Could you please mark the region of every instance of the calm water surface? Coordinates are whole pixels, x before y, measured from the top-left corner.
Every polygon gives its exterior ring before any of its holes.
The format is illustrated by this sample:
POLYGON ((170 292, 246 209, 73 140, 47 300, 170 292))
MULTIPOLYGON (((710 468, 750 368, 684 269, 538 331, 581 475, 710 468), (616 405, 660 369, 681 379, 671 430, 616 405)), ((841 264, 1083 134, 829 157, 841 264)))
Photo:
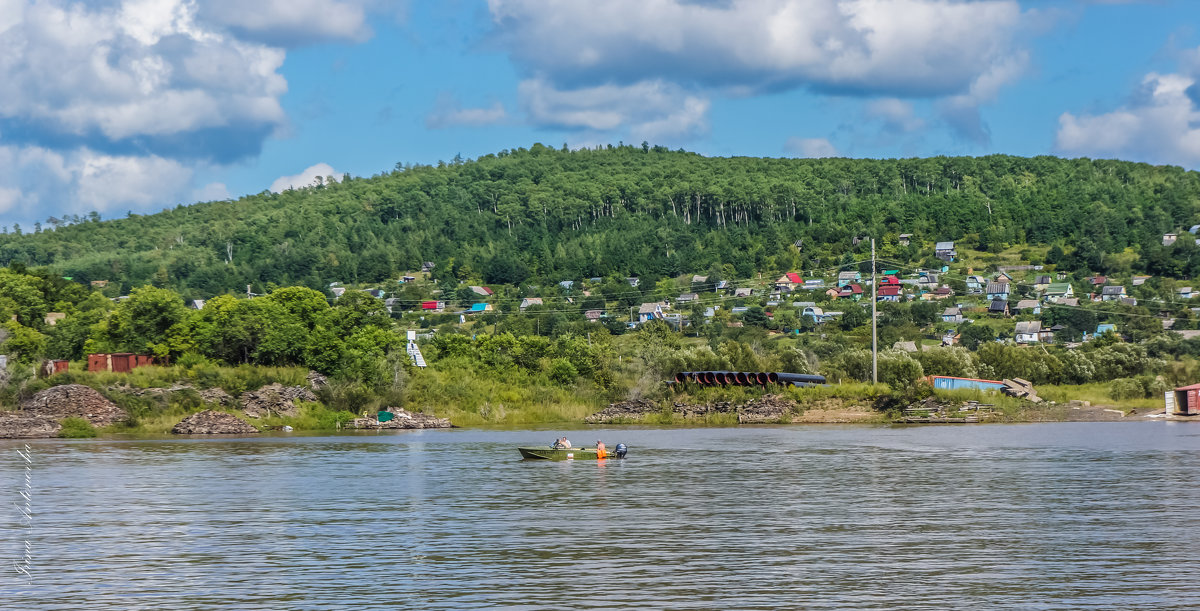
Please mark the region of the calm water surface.
POLYGON ((931 427, 802 426, 725 429, 591 429, 570 434, 575 444, 625 441, 631 448, 628 460, 597 462, 521 462, 515 446, 547 443, 562 432, 461 430, 313 437, 206 440, 31 442, 33 529, 24 530, 16 506, 25 475, 15 442, 0 443, 0 477, 5 499, 0 607, 8 609, 460 609, 487 608, 769 609, 794 608, 1200 608, 1200 425, 1152 422, 931 427), (32 586, 15 572, 26 539, 31 544, 32 586))

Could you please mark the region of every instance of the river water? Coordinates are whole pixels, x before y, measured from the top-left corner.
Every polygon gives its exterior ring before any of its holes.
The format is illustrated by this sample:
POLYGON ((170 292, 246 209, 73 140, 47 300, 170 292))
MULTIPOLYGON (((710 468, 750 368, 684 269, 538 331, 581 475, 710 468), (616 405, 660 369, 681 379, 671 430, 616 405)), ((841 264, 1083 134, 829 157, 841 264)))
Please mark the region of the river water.
POLYGON ((1200 424, 1147 422, 920 427, 842 426, 504 431, 453 430, 222 440, 30 441, 30 524, 19 513, 26 474, 21 442, 0 443, 0 477, 6 500, 0 606, 6 609, 540 609, 1021 608, 1200 608, 1200 424), (598 437, 631 446, 628 459, 599 462, 522 462, 514 447, 547 443, 562 433, 589 445, 598 437), (29 541, 29 579, 14 570, 24 556, 29 541))

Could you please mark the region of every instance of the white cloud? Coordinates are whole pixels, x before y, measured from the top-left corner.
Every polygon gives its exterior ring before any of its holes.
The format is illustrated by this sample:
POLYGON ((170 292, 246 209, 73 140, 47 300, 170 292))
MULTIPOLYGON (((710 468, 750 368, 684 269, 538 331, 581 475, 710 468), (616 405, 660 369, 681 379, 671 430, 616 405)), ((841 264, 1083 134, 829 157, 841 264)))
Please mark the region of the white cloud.
POLYGON ((499 124, 507 120, 508 116, 504 107, 498 100, 489 107, 479 108, 462 108, 459 102, 451 95, 444 94, 439 96, 435 108, 426 118, 426 126, 433 129, 460 126, 468 126, 475 127, 499 124))
POLYGON ((190 199, 198 202, 217 201, 229 199, 231 195, 225 183, 213 182, 193 191, 190 199))
POLYGON ((785 145, 785 149, 796 154, 801 157, 811 158, 834 157, 840 156, 837 149, 828 139, 822 138, 790 138, 785 145))
POLYGON ((0 218, 5 221, 30 222, 52 215, 119 212, 125 209, 146 210, 183 201, 193 179, 193 170, 176 161, 156 156, 119 156, 100 153, 84 148, 59 152, 40 147, 0 146, 0 191, 0 218))
POLYGON ((605 2, 550 2, 546 0, 488 0, 497 31, 521 65, 563 87, 610 81, 627 83, 658 79, 715 86, 747 86, 760 89, 801 86, 831 91, 931 96, 965 93, 977 79, 1012 55, 1022 23, 1020 5, 1014 0, 988 0, 973 2, 948 0, 734 0, 718 5, 672 0, 612 0, 605 2))
POLYGON ((1100 157, 1114 157, 1158 163, 1178 164, 1194 167, 1200 163, 1200 109, 1193 94, 1198 80, 1196 75, 1150 73, 1143 80, 1140 88, 1126 106, 1107 113, 1077 116, 1067 111, 1060 116, 1055 148, 1062 153, 1100 157))
POLYGON ((207 20, 230 28, 244 37, 283 46, 332 41, 362 42, 371 36, 371 31, 366 22, 366 7, 375 3, 369 0, 257 0, 250 6, 242 0, 206 0, 200 5, 199 14, 207 20))
POLYGON ((709 103, 707 99, 687 94, 681 87, 662 81, 644 81, 625 86, 605 85, 565 90, 539 79, 521 81, 519 92, 523 104, 530 117, 535 123, 569 129, 609 131, 627 128, 634 139, 668 139, 687 136, 705 132, 708 128, 706 119, 709 103))
POLYGON ((270 191, 278 193, 291 188, 295 189, 313 186, 319 176, 323 181, 329 177, 333 177, 335 181, 338 180, 339 175, 330 165, 322 162, 309 167, 295 175, 278 177, 270 186, 270 191))
MULTIPOLYGON (((196 19, 194 2, 187 0, 125 0, 117 5, 88 7, 59 0, 17 3, 7 28, 0 32, 0 119, 21 123, 28 145, 62 141, 63 136, 75 138, 74 145, 108 149, 129 139, 138 139, 137 148, 172 157, 180 137, 207 129, 267 134, 286 120, 278 100, 287 90, 285 79, 277 71, 284 59, 284 51, 238 40, 196 19)), ((251 150, 221 150, 237 139, 210 138, 210 149, 190 152, 191 156, 225 158, 257 152, 258 141, 249 142, 251 150)))
POLYGON ((866 118, 881 120, 888 131, 901 132, 911 132, 918 131, 924 128, 927 123, 921 118, 916 116, 911 102, 894 98, 882 98, 869 102, 866 106, 866 118))

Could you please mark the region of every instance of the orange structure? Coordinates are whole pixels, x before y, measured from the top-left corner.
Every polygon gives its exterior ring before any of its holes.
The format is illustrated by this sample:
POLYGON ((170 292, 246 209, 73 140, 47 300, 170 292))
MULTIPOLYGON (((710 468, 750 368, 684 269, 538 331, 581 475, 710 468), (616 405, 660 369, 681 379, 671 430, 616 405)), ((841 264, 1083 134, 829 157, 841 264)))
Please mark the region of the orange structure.
POLYGON ((88 355, 87 368, 88 372, 99 371, 128 372, 135 368, 153 364, 153 357, 149 355, 141 355, 130 353, 96 353, 88 355))

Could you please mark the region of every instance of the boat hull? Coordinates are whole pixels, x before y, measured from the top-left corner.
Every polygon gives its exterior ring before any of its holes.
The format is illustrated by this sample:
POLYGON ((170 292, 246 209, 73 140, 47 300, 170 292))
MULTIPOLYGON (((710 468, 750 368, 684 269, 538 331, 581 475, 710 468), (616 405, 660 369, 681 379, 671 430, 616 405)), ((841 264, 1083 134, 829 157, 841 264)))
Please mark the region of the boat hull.
MULTIPOLYGON (((532 447, 519 447, 518 449, 522 457, 526 459, 543 460, 595 460, 599 458, 596 448, 574 448, 566 449, 547 446, 536 446, 532 447)), ((606 458, 616 458, 615 454, 609 449, 606 458)))

